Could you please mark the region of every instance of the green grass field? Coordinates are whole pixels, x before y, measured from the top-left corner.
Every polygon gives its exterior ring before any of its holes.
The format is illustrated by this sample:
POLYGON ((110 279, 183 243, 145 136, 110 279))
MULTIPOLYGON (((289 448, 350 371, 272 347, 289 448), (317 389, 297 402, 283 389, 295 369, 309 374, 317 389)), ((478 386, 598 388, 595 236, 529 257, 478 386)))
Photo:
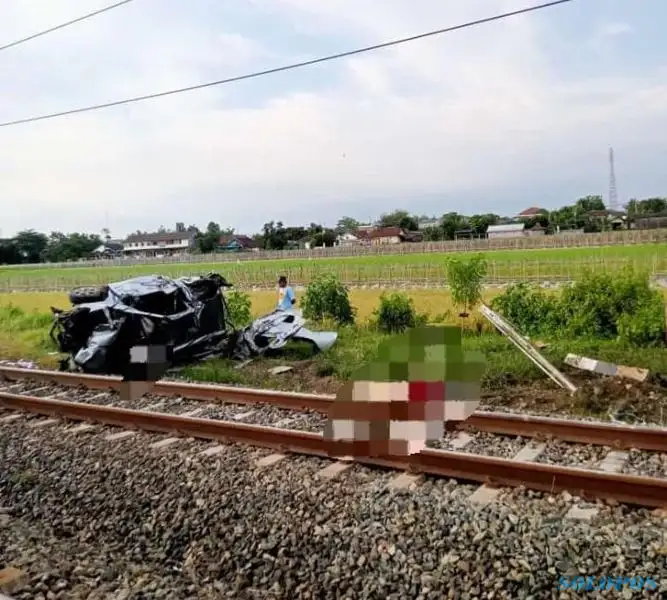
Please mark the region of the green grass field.
MULTIPOLYGON (((422 254, 384 255, 315 259, 301 259, 165 264, 154 263, 123 266, 54 268, 46 265, 38 267, 0 267, 0 290, 5 291, 32 289, 64 289, 77 285, 100 284, 144 274, 162 274, 170 276, 180 276, 216 271, 223 273, 230 281, 241 287, 272 285, 279 274, 286 274, 294 284, 307 284, 318 272, 334 272, 347 284, 386 284, 411 282, 436 284, 445 280, 447 260, 456 255, 452 253, 430 253, 422 254)), ((654 273, 667 273, 667 244, 640 245, 587 248, 493 251, 482 253, 488 260, 488 278, 490 282, 513 280, 568 280, 582 275, 585 271, 616 270, 630 265, 654 273)))

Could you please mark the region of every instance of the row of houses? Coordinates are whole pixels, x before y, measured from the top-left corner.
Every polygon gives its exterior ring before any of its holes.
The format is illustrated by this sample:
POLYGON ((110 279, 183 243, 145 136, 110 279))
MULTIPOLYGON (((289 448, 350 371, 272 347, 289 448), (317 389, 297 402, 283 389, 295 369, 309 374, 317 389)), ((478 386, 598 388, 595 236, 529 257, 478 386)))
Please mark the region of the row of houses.
POLYGON ((398 227, 379 227, 363 226, 353 232, 347 232, 337 236, 336 243, 338 246, 381 245, 398 244, 408 242, 419 242, 423 241, 423 234, 419 232, 408 231, 398 227))
MULTIPOLYGON (((129 235, 126 240, 109 240, 94 251, 95 257, 154 257, 173 256, 192 252, 195 247, 196 233, 188 231, 170 231, 154 233, 137 233, 129 235)), ((362 225, 357 230, 339 235, 336 239, 336 246, 370 246, 422 242, 423 234, 418 231, 410 231, 397 227, 378 227, 370 225, 362 225)), ((530 207, 517 215, 513 222, 489 226, 485 236, 490 239, 544 236, 546 231, 539 223, 527 228, 526 223, 542 215, 547 215, 548 211, 538 207, 530 207)), ((258 251, 260 246, 251 237, 244 235, 221 235, 218 241, 218 250, 223 252, 258 251)), ((623 229, 627 227, 627 215, 619 211, 606 210, 588 212, 586 217, 605 223, 610 229, 623 229)), ((456 232, 457 239, 475 237, 471 229, 456 232)), ((646 228, 664 226, 663 221, 667 220, 667 214, 663 219, 637 228, 646 228)), ((438 225, 436 220, 427 225, 438 225)))
MULTIPOLYGON (((192 252, 196 244, 196 233, 187 231, 181 232, 170 231, 154 233, 137 233, 129 235, 125 240, 108 240, 95 250, 93 254, 97 258, 107 258, 128 257, 137 258, 175 256, 192 252)), ((423 235, 418 232, 409 232, 397 227, 374 228, 366 227, 352 233, 348 233, 338 236, 336 244, 344 246, 355 245, 381 245, 423 241, 423 235)), ((261 248, 251 237, 244 235, 222 235, 218 241, 218 252, 257 251, 261 248)))
MULTIPOLYGON (((154 233, 137 233, 129 235, 125 240, 107 240, 93 252, 95 258, 115 258, 120 257, 137 258, 175 256, 190 253, 196 248, 196 233, 187 231, 169 231, 154 233)), ((218 240, 218 250, 223 251, 256 251, 260 249, 258 245, 251 237, 244 235, 222 235, 218 240)))

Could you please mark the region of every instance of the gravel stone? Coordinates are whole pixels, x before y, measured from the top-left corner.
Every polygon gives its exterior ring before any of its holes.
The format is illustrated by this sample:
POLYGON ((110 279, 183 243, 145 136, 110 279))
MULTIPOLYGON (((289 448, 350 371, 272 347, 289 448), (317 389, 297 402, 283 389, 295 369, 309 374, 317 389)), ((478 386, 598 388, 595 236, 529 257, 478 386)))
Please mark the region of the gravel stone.
MULTIPOLYGON (((518 489, 503 492, 498 501, 478 510, 466 501, 477 486, 428 477, 414 490, 391 490, 387 485, 397 473, 355 465, 331 481, 316 476, 329 460, 291 456, 269 468, 256 468, 257 459, 272 452, 234 444, 215 457, 205 458, 198 453, 209 444, 187 441, 156 452, 147 447, 162 437, 143 433, 115 443, 103 440, 108 428, 99 427, 91 435, 68 435, 60 425, 33 431, 21 420, 0 426, 0 505, 9 519, 0 529, 0 564, 11 564, 27 573, 26 584, 13 595, 17 599, 207 599, 462 598, 505 598, 512 599, 575 598, 578 592, 557 592, 558 577, 566 574, 648 576, 663 580, 662 591, 667 591, 665 557, 660 552, 665 543, 665 518, 653 512, 600 504, 598 516, 591 522, 570 522, 563 518, 573 501, 571 495, 550 496, 518 489)), ((609 596, 590 592, 590 598, 609 596)))

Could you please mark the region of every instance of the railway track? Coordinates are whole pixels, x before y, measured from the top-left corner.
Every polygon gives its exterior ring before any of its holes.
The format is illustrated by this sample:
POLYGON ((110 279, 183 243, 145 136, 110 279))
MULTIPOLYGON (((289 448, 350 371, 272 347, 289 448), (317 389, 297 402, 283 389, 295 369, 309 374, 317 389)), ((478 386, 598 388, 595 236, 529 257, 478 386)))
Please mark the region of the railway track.
MULTIPOLYGON (((585 499, 598 498, 653 507, 667 506, 667 429, 655 427, 634 427, 479 411, 464 423, 451 427, 444 438, 422 453, 408 458, 374 459, 354 459, 359 463, 400 470, 412 476, 427 474, 483 483, 470 500, 480 504, 490 503, 503 486, 521 486, 549 493, 566 492, 585 499)), ((46 371, 0 368, 0 425, 19 419, 35 419, 35 426, 57 425, 62 419, 97 423, 126 429, 120 438, 134 430, 162 433, 171 436, 158 441, 165 447, 185 438, 249 444, 274 450, 272 461, 277 462, 292 453, 328 458, 320 432, 332 397, 174 382, 158 382, 149 396, 131 403, 120 401, 120 379, 46 371)), ((352 461, 332 462, 332 471, 341 472, 353 465, 352 461)))

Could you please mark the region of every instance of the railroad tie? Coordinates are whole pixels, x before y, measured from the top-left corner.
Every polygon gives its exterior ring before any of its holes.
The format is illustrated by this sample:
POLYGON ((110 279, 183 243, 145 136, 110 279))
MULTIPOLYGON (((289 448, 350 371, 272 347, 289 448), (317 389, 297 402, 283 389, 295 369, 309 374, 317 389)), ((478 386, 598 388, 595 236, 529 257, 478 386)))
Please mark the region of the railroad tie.
POLYGON ((247 418, 256 412, 255 410, 251 410, 249 411, 248 411, 236 414, 232 417, 235 420, 240 421, 238 420, 243 420, 247 418))
MULTIPOLYGON (((629 456, 629 452, 612 450, 600 462, 598 466, 600 470, 610 473, 620 473, 622 470, 629 456)), ((588 505, 573 505, 566 514, 565 518, 570 520, 589 521, 596 517, 599 511, 597 507, 588 505)))
POLYGON ((621 472, 629 456, 628 452, 614 450, 609 452, 599 464, 600 469, 606 472, 613 472, 617 473, 621 472))
POLYGON ((215 445, 204 450, 200 452, 200 456, 211 457, 220 454, 227 448, 223 445, 215 445))
MULTIPOLYGON (((477 508, 482 508, 496 500, 504 488, 494 487, 484 484, 478 488, 467 500, 477 508)), ((533 462, 543 452, 546 446, 543 444, 536 445, 529 442, 511 459, 513 460, 525 462, 533 462)))
POLYGON ((24 581, 25 575, 23 572, 16 568, 10 566, 0 569, 0 600, 4 600, 8 597, 2 595, 3 592, 11 593, 24 581))
POLYGON ((315 476, 326 479, 332 479, 336 477, 350 468, 354 464, 351 462, 339 461, 332 463, 318 471, 315 476))
POLYGON ((51 386, 43 386, 29 391, 28 393, 33 396, 41 392, 47 391, 52 389, 51 386))
POLYGON ((404 490, 409 489, 411 490, 417 487, 422 479, 421 474, 415 474, 404 472, 398 475, 391 480, 388 485, 389 488, 395 490, 404 490))
POLYGON ((181 416, 190 418, 195 417, 203 413, 205 409, 201 408, 197 408, 195 409, 190 411, 182 414, 181 416))
POLYGON ((265 456, 261 458, 256 462, 256 466, 260 468, 268 467, 273 465, 277 463, 286 458, 285 454, 276 453, 265 456))
POLYGON ((106 441, 118 441, 126 439, 133 436, 137 434, 137 432, 132 430, 126 430, 108 435, 105 438, 106 441))
POLYGON ((471 442, 473 438, 468 433, 464 432, 460 432, 451 442, 451 446, 456 450, 460 450, 461 449, 471 442))
POLYGON ((31 429, 35 429, 49 426, 61 422, 57 419, 47 419, 45 420, 39 420, 30 424, 29 426, 31 429))
POLYGON ((24 415, 20 413, 14 413, 0 418, 0 424, 8 423, 22 418, 24 417, 24 415))
POLYGON ((80 424, 75 426, 69 430, 70 433, 77 434, 96 429, 96 425, 89 423, 82 423, 80 424))
POLYGON ((152 412, 156 412, 163 408, 165 405, 165 401, 161 401, 150 405, 144 409, 145 411, 152 412))
POLYGON ((175 437, 171 437, 152 443, 150 447, 157 450, 163 449, 176 443, 182 441, 183 438, 175 437))

